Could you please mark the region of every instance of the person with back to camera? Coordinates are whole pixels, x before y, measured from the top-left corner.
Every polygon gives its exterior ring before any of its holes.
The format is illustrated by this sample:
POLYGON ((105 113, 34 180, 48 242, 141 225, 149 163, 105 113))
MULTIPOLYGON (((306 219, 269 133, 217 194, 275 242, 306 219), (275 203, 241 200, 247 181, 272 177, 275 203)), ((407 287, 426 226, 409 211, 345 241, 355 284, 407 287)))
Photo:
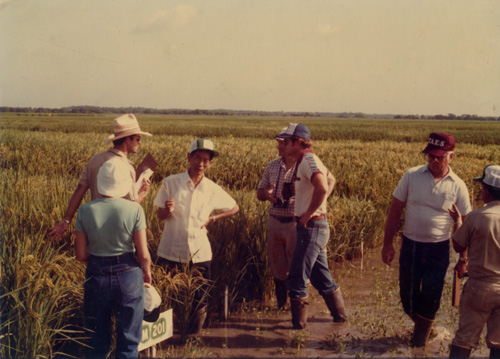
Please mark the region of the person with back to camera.
MULTIPOLYGON (((292 190, 293 186, 292 179, 295 167, 295 158, 286 155, 284 149, 284 140, 280 138, 276 137, 278 152, 280 157, 268 163, 265 169, 257 190, 257 198, 261 201, 267 201, 271 202, 268 212, 269 216, 267 224, 267 246, 270 266, 272 274, 274 278, 276 299, 278 308, 283 308, 287 301, 287 296, 286 281, 290 267, 291 261, 295 247, 296 237, 296 223, 294 217, 294 195, 292 190)), ((286 129, 284 127, 282 134, 286 129)))
MULTIPOLYGON (((401 215, 406 207, 402 244, 399 259, 400 296, 404 311, 414 321, 414 328, 410 344, 413 347, 424 347, 427 343, 436 314, 439 308, 446 273, 449 263, 450 229, 458 224, 453 224, 447 210, 455 203, 463 214, 468 214, 471 209, 468 191, 465 184, 451 169, 449 165, 454 156, 455 139, 452 135, 441 133, 430 133, 427 145, 423 151, 428 164, 415 167, 407 170, 399 182, 394 192, 392 202, 386 220, 385 227, 384 242, 381 254, 384 263, 390 265, 395 256, 393 240, 398 228, 401 215)), ((465 257, 461 257, 456 269, 463 274, 465 270, 465 257)))
POLYGON ((129 154, 137 153, 138 149, 141 144, 141 135, 152 136, 150 133, 141 131, 137 120, 133 114, 125 114, 114 119, 113 124, 114 133, 105 140, 106 143, 113 141, 113 147, 103 152, 94 155, 88 163, 81 175, 77 186, 71 198, 65 213, 61 221, 49 229, 49 237, 59 242, 68 228, 74 215, 77 211, 87 191, 90 189, 91 201, 102 197, 97 188, 97 175, 99 170, 103 163, 112 158, 118 158, 126 164, 128 172, 133 181, 127 194, 127 198, 141 204, 149 192, 150 188, 150 182, 146 180, 136 194, 133 185, 136 177, 136 173, 131 161, 127 158, 129 154))
POLYGON ((482 200, 486 205, 482 208, 472 211, 462 223, 460 211, 455 204, 449 212, 458 228, 453 235, 453 246, 456 252, 461 253, 468 252, 468 270, 469 278, 465 284, 459 306, 460 315, 459 326, 450 348, 450 358, 469 358, 472 348, 478 348, 481 333, 485 324, 487 325, 486 343, 490 351, 490 358, 500 358, 500 165, 488 165, 483 172, 483 176, 473 180, 481 183, 481 194, 482 200))
POLYGON ((87 262, 86 276, 87 280, 84 286, 84 304, 85 326, 90 332, 90 346, 87 350, 87 358, 105 358, 111 348, 112 330, 112 315, 116 317, 116 358, 138 358, 138 346, 141 340, 144 309, 144 283, 151 283, 151 258, 147 246, 145 214, 140 204, 124 198, 129 192, 133 181, 130 176, 128 166, 121 158, 115 157, 105 162, 100 168, 97 175, 97 189, 102 197, 82 205, 77 213, 76 226, 75 253, 78 260, 87 262))

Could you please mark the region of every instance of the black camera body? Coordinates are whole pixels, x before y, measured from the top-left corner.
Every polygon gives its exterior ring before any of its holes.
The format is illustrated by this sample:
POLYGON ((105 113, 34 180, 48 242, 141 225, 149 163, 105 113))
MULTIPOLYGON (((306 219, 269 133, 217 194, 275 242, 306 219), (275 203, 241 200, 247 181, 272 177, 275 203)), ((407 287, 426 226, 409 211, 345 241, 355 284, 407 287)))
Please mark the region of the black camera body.
POLYGON ((288 208, 290 198, 294 197, 295 193, 295 186, 293 182, 285 182, 284 184, 283 182, 282 194, 283 200, 277 197, 277 201, 273 204, 274 207, 281 208, 288 208))

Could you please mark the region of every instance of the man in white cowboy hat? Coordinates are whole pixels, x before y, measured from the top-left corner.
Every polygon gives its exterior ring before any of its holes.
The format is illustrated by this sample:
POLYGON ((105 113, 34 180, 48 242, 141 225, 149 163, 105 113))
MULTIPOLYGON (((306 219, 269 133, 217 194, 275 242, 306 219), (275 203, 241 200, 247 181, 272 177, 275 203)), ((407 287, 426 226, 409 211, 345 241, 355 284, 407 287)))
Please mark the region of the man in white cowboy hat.
MULTIPOLYGON (((114 133, 105 140, 105 143, 113 142, 113 147, 92 157, 82 173, 79 180, 78 185, 71 198, 62 220, 49 230, 49 236, 57 241, 61 240, 62 237, 71 222, 87 191, 90 189, 91 196, 91 200, 102 198, 97 189, 97 174, 103 163, 112 158, 117 157, 121 158, 126 164, 131 177, 135 181, 136 173, 131 161, 128 160, 127 156, 132 153, 136 153, 141 143, 141 135, 153 136, 149 133, 141 131, 136 117, 132 114, 125 114, 114 119, 113 125, 114 133)), ((150 188, 150 184, 147 180, 136 194, 132 186, 127 198, 136 202, 140 203, 144 200, 148 193, 150 188)))
POLYGON ((485 323, 487 327, 486 343, 490 350, 490 358, 500 358, 500 165, 489 165, 484 169, 482 177, 474 178, 475 182, 481 182, 481 199, 487 205, 468 214, 462 225, 462 218, 458 208, 455 204, 449 212, 454 221, 459 227, 453 235, 453 246, 456 251, 461 254, 468 250, 468 270, 469 278, 465 284, 460 302, 460 313, 459 326, 450 348, 450 358, 462 358, 469 357, 472 349, 478 347, 482 331, 485 323))
MULTIPOLYGON (((169 270, 174 268, 181 269, 188 264, 193 265, 203 276, 206 281, 211 280, 212 249, 207 234, 207 226, 211 223, 234 215, 239 212, 239 208, 234 199, 216 183, 204 176, 205 171, 213 165, 213 158, 218 155, 212 141, 204 138, 198 138, 191 144, 188 155, 189 166, 186 172, 165 177, 153 204, 158 207, 157 215, 160 220, 165 220, 164 228, 157 252, 159 258, 157 264, 164 266, 169 270), (213 210, 221 210, 216 214, 212 215, 213 210)), ((200 332, 206 319, 208 299, 207 293, 209 286, 205 283, 195 294, 190 332, 196 334, 200 332)))

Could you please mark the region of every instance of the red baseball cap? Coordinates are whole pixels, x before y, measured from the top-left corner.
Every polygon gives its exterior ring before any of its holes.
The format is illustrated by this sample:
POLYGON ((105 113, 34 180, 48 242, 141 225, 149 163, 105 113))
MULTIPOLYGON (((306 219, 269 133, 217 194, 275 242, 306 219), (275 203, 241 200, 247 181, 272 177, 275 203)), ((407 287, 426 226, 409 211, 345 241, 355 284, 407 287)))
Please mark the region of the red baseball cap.
POLYGON ((434 156, 444 156, 448 152, 453 151, 455 146, 455 139, 453 135, 446 134, 442 133, 431 133, 429 136, 427 147, 421 152, 430 154, 434 156))

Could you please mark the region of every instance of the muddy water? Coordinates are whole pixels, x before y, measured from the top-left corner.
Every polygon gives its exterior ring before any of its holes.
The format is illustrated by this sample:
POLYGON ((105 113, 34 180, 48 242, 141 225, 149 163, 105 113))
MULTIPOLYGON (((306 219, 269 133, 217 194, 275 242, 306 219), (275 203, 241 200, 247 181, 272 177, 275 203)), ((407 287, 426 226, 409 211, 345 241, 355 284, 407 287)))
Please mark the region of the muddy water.
MULTIPOLYGON (((230 313, 227 322, 213 322, 196 337, 190 338, 189 344, 181 346, 177 335, 163 343, 157 354, 161 357, 252 357, 256 358, 271 357, 329 357, 333 358, 344 357, 384 357, 389 358, 412 357, 448 357, 450 343, 458 323, 458 309, 451 306, 451 266, 448 274, 446 287, 443 294, 441 308, 435 322, 432 336, 426 349, 409 349, 408 344, 412 329, 412 322, 403 313, 399 299, 397 257, 392 267, 388 267, 382 264, 379 255, 379 250, 369 252, 364 259, 338 265, 333 271, 334 278, 339 284, 343 292, 349 318, 348 322, 340 324, 333 323, 321 296, 312 287, 309 292, 309 311, 307 329, 300 331, 291 329, 289 305, 285 310, 277 310, 272 298, 266 303, 259 303, 240 313, 230 313)), ((484 338, 481 344, 481 349, 472 353, 471 357, 487 357, 490 353, 485 349, 484 338)))

